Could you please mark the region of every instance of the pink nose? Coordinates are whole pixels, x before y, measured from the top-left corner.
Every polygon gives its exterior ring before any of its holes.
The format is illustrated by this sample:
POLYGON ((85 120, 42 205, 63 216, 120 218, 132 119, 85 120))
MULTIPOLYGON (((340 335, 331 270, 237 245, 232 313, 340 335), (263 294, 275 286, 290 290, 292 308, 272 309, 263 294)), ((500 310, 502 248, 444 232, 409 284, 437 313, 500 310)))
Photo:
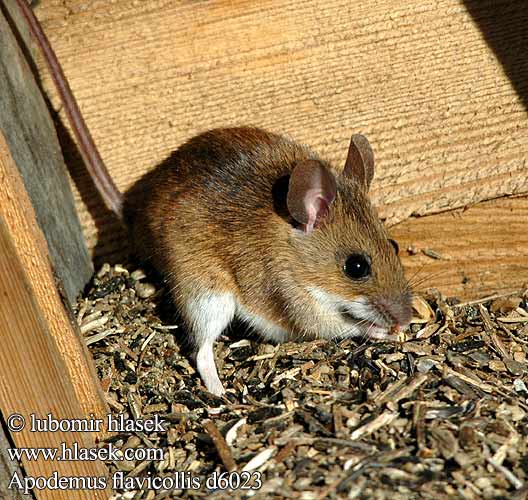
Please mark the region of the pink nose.
POLYGON ((392 326, 404 327, 409 323, 412 316, 411 298, 410 294, 403 294, 402 296, 394 298, 395 297, 379 297, 375 302, 379 311, 392 326))

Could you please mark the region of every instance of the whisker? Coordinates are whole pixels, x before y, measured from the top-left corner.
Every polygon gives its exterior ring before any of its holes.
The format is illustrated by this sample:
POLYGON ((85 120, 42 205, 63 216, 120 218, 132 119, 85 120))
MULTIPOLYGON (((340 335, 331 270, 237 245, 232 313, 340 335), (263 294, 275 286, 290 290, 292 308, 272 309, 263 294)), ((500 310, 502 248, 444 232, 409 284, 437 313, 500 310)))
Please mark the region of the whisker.
POLYGON ((416 289, 417 287, 421 285, 425 282, 433 279, 443 274, 446 271, 442 270, 434 273, 429 273, 426 275, 419 278, 414 281, 409 281, 409 284, 412 289, 416 289))
POLYGON ((427 264, 428 263, 423 263, 419 268, 408 280, 409 283, 412 283, 415 278, 421 273, 427 264))

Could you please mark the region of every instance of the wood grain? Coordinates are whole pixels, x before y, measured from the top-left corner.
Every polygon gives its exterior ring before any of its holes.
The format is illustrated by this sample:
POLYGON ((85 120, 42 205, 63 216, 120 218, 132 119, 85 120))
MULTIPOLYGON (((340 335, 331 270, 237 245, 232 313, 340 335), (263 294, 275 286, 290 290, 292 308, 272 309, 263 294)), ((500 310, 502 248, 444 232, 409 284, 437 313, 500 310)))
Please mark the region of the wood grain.
POLYGON ((64 292, 70 302, 74 302, 78 294, 82 290, 93 273, 93 269, 75 208, 68 175, 57 138, 57 134, 40 89, 23 53, 23 38, 28 36, 22 28, 19 33, 15 26, 24 26, 12 1, 8 0, 0 5, 0 130, 5 136, 33 203, 38 222, 45 236, 56 275, 62 283, 64 292), (17 41, 13 28, 19 36, 17 41))
POLYGON ((528 288, 528 197, 506 198, 484 202, 470 208, 408 220, 392 228, 391 232, 394 238, 398 240, 408 277, 419 283, 417 290, 430 286, 437 288, 447 295, 465 299, 476 299, 496 293, 501 293, 528 288), (437 261, 422 252, 432 250, 443 257, 437 261), (409 255, 406 249, 412 246, 418 252, 414 255, 409 255))
MULTIPOLYGON (((321 2, 316 0, 210 1, 193 2, 154 0, 148 2, 72 0, 42 0, 35 9, 57 52, 105 160, 121 189, 127 189, 140 175, 156 166, 175 148, 198 131, 221 125, 254 124, 289 134, 341 165, 351 132, 364 132, 373 143, 378 169, 373 188, 374 199, 391 225, 414 214, 431 214, 503 195, 527 192, 528 121, 523 102, 528 80, 528 52, 525 48, 528 11, 524 0, 497 0, 468 1, 469 11, 463 3, 450 0, 419 1, 395 0, 321 2), (497 54, 515 69, 516 85, 514 89, 497 54), (479 27, 487 26, 485 38, 479 27)), ((78 188, 76 200, 89 246, 96 255, 106 257, 123 248, 123 235, 111 224, 71 150, 66 159, 74 171, 78 188)), ((43 84, 56 110, 61 109, 48 75, 42 71, 43 84)))
MULTIPOLYGON (((50 335, 68 370, 69 378, 74 387, 77 399, 85 415, 92 413, 98 417, 103 418, 107 411, 90 356, 81 338, 78 330, 72 323, 58 293, 50 263, 45 239, 36 221, 35 214, 11 154, 4 136, 0 132, 0 215, 7 225, 10 235, 13 240, 22 266, 31 284, 31 288, 49 330, 50 335)), ((28 330, 27 335, 37 335, 28 330)), ((3 274, 1 279, 8 279, 3 274)), ((26 365, 22 361, 21 368, 26 365)), ((20 355, 24 354, 22 349, 20 355)))
MULTIPOLYGON (((68 376, 68 371, 51 335, 45 318, 34 295, 32 286, 24 270, 24 265, 19 256, 5 220, 0 215, 0 273, 3 278, 0 283, 0 330, 2 341, 2 349, 0 353, 0 401, 2 413, 5 418, 15 413, 23 416, 27 424, 23 430, 10 434, 17 448, 27 447, 60 449, 62 443, 71 448, 76 441, 80 448, 95 448, 94 436, 88 433, 62 432, 31 432, 31 415, 44 420, 49 413, 56 419, 89 418, 82 411, 72 384, 68 376)), ((56 471, 60 477, 106 477, 107 471, 102 461, 49 460, 42 457, 36 460, 21 459, 27 476, 48 478, 56 471)), ((88 495, 85 491, 46 489, 33 491, 38 499, 103 499, 109 497, 105 491, 92 490, 88 495)))

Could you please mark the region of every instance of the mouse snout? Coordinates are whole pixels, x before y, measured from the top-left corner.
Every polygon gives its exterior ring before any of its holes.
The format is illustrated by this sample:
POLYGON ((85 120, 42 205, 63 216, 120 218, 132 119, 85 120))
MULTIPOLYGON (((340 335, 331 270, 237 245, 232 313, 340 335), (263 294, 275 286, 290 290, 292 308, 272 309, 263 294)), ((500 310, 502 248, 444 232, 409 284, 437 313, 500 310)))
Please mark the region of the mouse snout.
POLYGON ((410 322, 412 314, 411 298, 410 294, 405 294, 402 296, 397 298, 391 297, 386 297, 382 296, 375 300, 375 304, 379 312, 389 324, 395 327, 397 326, 401 328, 405 327, 410 322))

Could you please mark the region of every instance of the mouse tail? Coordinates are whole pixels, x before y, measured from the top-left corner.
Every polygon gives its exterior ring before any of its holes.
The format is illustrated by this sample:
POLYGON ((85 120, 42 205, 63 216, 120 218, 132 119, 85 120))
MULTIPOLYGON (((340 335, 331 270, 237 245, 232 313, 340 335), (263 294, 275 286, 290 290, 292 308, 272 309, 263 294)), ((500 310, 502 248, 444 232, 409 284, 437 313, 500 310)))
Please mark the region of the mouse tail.
POLYGON ((106 206, 121 220, 123 219, 123 196, 117 187, 101 157, 85 122, 58 60, 40 24, 26 0, 16 0, 20 10, 24 17, 32 34, 41 50, 65 109, 70 124, 75 136, 86 167, 96 187, 106 206))

